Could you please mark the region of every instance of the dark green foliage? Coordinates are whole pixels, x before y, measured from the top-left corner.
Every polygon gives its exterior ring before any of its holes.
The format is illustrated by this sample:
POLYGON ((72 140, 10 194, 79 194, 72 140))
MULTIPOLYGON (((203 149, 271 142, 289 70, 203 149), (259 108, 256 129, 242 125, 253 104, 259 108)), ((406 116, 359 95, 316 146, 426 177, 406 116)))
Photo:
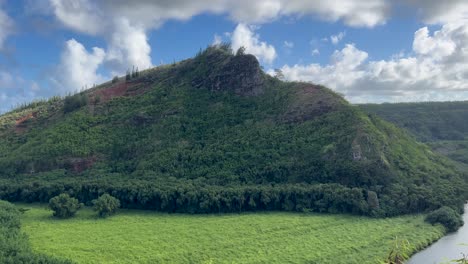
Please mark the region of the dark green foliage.
POLYGON ((54 211, 53 215, 56 217, 61 218, 66 218, 73 217, 76 213, 82 206, 76 198, 72 198, 67 194, 63 193, 59 195, 54 197, 49 200, 49 208, 53 211, 54 211))
POLYGON ((131 70, 127 70, 126 75, 126 81, 127 81, 131 80, 132 76, 131 72, 129 71, 131 70))
POLYGON ((64 105, 63 109, 64 113, 69 113, 79 109, 84 106, 88 105, 88 97, 85 93, 82 93, 78 94, 72 95, 65 97, 64 101, 64 105))
POLYGON ((435 151, 457 162, 457 166, 463 171, 468 171, 468 121, 468 101, 463 102, 438 102, 416 103, 380 104, 373 104, 361 105, 360 107, 367 111, 395 124, 400 127, 408 130, 417 139, 427 143, 435 151))
POLYGON ((427 142, 443 140, 464 140, 468 135, 468 108, 468 102, 428 102, 426 103, 410 103, 388 104, 369 104, 360 106, 365 110, 399 126, 408 130, 421 141, 427 142))
MULTIPOLYGON (((16 201, 45 201, 63 192, 69 193, 88 205, 103 193, 107 193, 119 199, 123 207, 153 209, 171 212, 203 213, 208 212, 236 212, 250 210, 280 210, 338 212, 384 216, 433 210, 445 205, 461 207, 467 195, 465 180, 448 161, 394 126, 374 116, 369 116, 327 88, 304 83, 287 83, 268 76, 260 70, 258 62, 252 55, 233 56, 229 45, 205 49, 195 58, 149 70, 134 83, 127 83, 128 89, 126 95, 109 99, 103 97, 100 103, 92 107, 83 107, 65 115, 51 111, 37 117, 29 130, 17 133, 14 127, 0 128, 0 198, 16 201)), ((104 86, 85 92, 92 98, 96 92, 108 88, 104 86)), ((10 113, 0 117, 0 122, 14 119, 10 113)))
POLYGON ((449 207, 445 206, 442 207, 428 214, 425 220, 430 223, 433 224, 441 224, 446 227, 448 232, 453 232, 457 230, 464 224, 461 214, 449 207))
POLYGON ((114 84, 118 82, 119 81, 119 77, 118 76, 114 76, 112 80, 113 85, 114 84))
POLYGON ((246 48, 243 46, 239 47, 239 48, 236 53, 236 56, 240 56, 245 55, 246 48))
POLYGON ((92 201, 94 211, 98 212, 98 213, 100 217, 106 217, 116 213, 117 210, 120 206, 120 201, 116 198, 106 193, 106 194, 101 195, 98 199, 92 201))
POLYGON ((27 236, 20 231, 20 219, 21 211, 13 205, 4 201, 0 201, 0 263, 5 264, 17 264, 21 263, 30 264, 61 264, 72 263, 69 261, 65 261, 46 256, 33 253, 30 247, 27 236))

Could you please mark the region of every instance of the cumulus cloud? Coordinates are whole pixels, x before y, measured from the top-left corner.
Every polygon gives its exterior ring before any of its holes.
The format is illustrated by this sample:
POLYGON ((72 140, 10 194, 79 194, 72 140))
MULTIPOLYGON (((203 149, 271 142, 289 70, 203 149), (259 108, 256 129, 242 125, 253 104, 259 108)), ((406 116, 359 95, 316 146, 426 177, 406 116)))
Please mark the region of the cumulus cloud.
POLYGON ((386 22, 390 7, 388 2, 384 0, 371 0, 365 1, 353 0, 333 1, 311 0, 292 0, 290 1, 284 1, 284 9, 283 14, 300 14, 305 15, 310 14, 318 17, 322 19, 334 22, 340 20, 342 20, 346 25, 357 27, 372 27, 383 24, 386 22))
POLYGON ((146 34, 143 28, 131 25, 127 19, 121 17, 118 21, 116 30, 112 34, 109 47, 106 58, 106 60, 114 75, 121 73, 131 67, 139 67, 139 69, 145 69, 151 67, 152 65, 150 53, 151 53, 151 48, 148 42, 146 34))
POLYGON ((55 77, 51 80, 62 93, 78 91, 84 87, 88 87, 105 81, 105 78, 101 75, 97 73, 97 71, 104 61, 106 54, 104 50, 100 48, 94 47, 91 52, 88 52, 82 44, 75 40, 72 39, 66 42, 64 51, 61 56, 61 62, 55 74, 55 77))
POLYGON ((408 5, 411 7, 415 8, 423 20, 425 22, 431 24, 442 24, 459 21, 463 19, 468 19, 468 2, 465 0, 447 0, 443 1, 437 0, 399 0, 404 5, 408 5))
POLYGON ((340 87, 348 87, 360 78, 366 74, 365 70, 360 67, 365 60, 367 59, 368 55, 367 53, 359 50, 352 44, 348 44, 340 51, 335 51, 331 57, 330 65, 322 66, 318 64, 302 65, 298 65, 290 66, 286 65, 282 67, 283 73, 288 80, 297 80, 308 81, 321 84, 327 84, 325 85, 335 88, 340 87))
POLYGON ((338 34, 330 36, 330 41, 331 39, 332 44, 336 45, 345 37, 346 33, 344 32, 339 32, 338 34))
POLYGON ((14 26, 13 20, 1 9, 1 5, 2 3, 0 0, 0 50, 2 49, 5 41, 7 37, 13 33, 13 24, 14 26))
POLYGON ((267 63, 272 63, 277 55, 275 48, 273 46, 259 40, 259 36, 254 32, 254 28, 248 26, 244 24, 238 24, 231 36, 231 40, 233 49, 236 50, 243 46, 246 50, 246 52, 254 55, 260 60, 267 63))
POLYGON ((56 17, 60 21, 66 26, 70 28, 84 33, 95 34, 102 32, 105 21, 101 19, 100 15, 100 10, 98 6, 92 2, 87 0, 81 0, 77 1, 73 0, 50 0, 50 4, 56 17))
POLYGON ((113 10, 116 14, 127 17, 133 21, 143 24, 147 27, 151 27, 158 26, 165 21, 171 19, 186 20, 192 17, 203 13, 226 14, 236 22, 242 23, 255 24, 263 23, 271 21, 283 16, 300 16, 309 15, 329 21, 336 21, 341 20, 346 24, 352 26, 357 26, 372 27, 384 23, 387 18, 389 7, 385 0, 369 0, 364 2, 359 0, 327 1, 317 0, 240 0, 236 1, 226 0, 205 0, 193 1, 189 0, 167 1, 139 0, 131 2, 124 0, 101 0, 96 2, 100 4, 104 9, 113 10))
POLYGON ((328 65, 311 64, 305 65, 283 66, 282 71, 287 79, 308 81, 326 85, 346 95, 347 98, 353 102, 415 101, 438 100, 453 100, 466 98, 468 94, 468 48, 468 24, 462 23, 446 24, 438 31, 431 33, 424 27, 415 32, 414 37, 412 54, 406 57, 394 56, 388 60, 368 61, 368 54, 349 44, 339 51, 335 51, 328 65))

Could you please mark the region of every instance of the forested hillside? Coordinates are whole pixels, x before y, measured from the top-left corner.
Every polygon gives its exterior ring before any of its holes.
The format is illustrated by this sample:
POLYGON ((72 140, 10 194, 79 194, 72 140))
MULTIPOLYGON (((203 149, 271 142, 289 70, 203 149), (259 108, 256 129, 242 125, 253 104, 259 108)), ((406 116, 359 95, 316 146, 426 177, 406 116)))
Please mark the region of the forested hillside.
POLYGON ((434 150, 458 162, 460 166, 464 171, 468 170, 468 101, 463 102, 438 102, 416 103, 380 104, 374 104, 360 105, 364 110, 374 114, 400 127, 408 130, 417 139, 426 143, 434 150))
POLYGON ((191 59, 141 72, 136 72, 89 90, 64 98, 56 98, 22 107, 0 117, 0 198, 12 201, 45 201, 62 192, 67 192, 87 204, 105 191, 119 198, 124 207, 195 213, 212 212, 236 212, 248 210, 273 210, 339 212, 380 216, 432 210, 445 204, 460 209, 466 198, 466 179, 448 159, 431 151, 426 145, 417 142, 405 132, 377 117, 368 115, 325 87, 304 83, 283 82, 264 73, 255 57, 238 52, 235 56, 228 46, 216 46, 207 49, 191 59))
POLYGON ((421 141, 426 142, 431 142, 443 140, 463 140, 468 138, 468 101, 464 102, 430 102, 420 103, 370 104, 360 105, 363 109, 399 126, 408 130, 421 141))

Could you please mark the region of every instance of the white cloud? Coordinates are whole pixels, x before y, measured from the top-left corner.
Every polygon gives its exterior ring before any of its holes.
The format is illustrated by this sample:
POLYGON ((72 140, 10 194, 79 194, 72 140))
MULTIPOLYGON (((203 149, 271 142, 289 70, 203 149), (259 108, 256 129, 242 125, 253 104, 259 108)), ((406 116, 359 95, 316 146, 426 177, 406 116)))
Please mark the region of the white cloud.
POLYGON ((468 1, 464 0, 443 0, 445 1, 437 0, 400 0, 401 4, 406 5, 415 8, 425 23, 434 24, 441 24, 450 23, 462 20, 468 18, 468 1))
POLYGON ((90 87, 94 84, 102 83, 106 79, 101 75, 96 73, 98 69, 104 61, 106 54, 104 50, 96 47, 92 48, 92 52, 88 52, 82 44, 73 39, 66 42, 64 51, 62 53, 61 58, 61 62, 56 72, 55 77, 52 81, 53 81, 62 93, 70 92, 74 92, 83 88, 84 87, 90 87))
POLYGON ((235 22, 251 24, 256 24, 268 22, 279 18, 283 16, 299 16, 310 15, 328 21, 336 21, 341 20, 346 24, 351 26, 366 27, 372 27, 381 24, 385 22, 388 14, 388 4, 383 0, 368 0, 364 2, 360 0, 326 1, 318 0, 240 0, 236 1, 226 0, 203 0, 193 1, 189 0, 167 1, 163 1, 143 0, 130 2, 125 0, 102 0, 97 2, 105 9, 113 10, 118 16, 124 16, 137 23, 141 23, 148 27, 158 26, 162 23, 169 19, 186 20, 192 17, 203 13, 228 14, 235 22))
MULTIPOLYGON (((13 21, 1 8, 0 11, 0 51, 3 47, 4 43, 8 36, 12 34, 14 25, 13 21)), ((0 0, 0 9, 2 4, 0 0)))
POLYGON ((344 32, 339 32, 338 34, 330 36, 330 41, 331 39, 332 44, 336 45, 345 37, 346 33, 344 32))
POLYGON ((387 1, 383 0, 370 0, 366 1, 352 0, 332 1, 311 0, 292 0, 288 1, 284 1, 284 14, 300 14, 305 15, 309 14, 325 20, 334 22, 340 20, 342 20, 346 25, 357 27, 372 27, 383 24, 385 23, 388 15, 389 5, 387 1))
POLYGON ((150 53, 151 53, 151 48, 148 42, 146 34, 143 28, 134 26, 132 26, 128 20, 123 18, 116 23, 117 29, 112 34, 108 51, 106 56, 106 60, 114 74, 112 75, 120 74, 129 68, 134 66, 140 69, 145 69, 151 67, 152 65, 150 53))
POLYGON ((267 63, 272 63, 277 56, 275 48, 273 46, 259 40, 259 36, 254 32, 254 28, 248 26, 244 24, 238 24, 231 36, 231 40, 234 51, 243 46, 246 50, 246 52, 254 55, 260 60, 267 63))
POLYGON ((223 40, 222 36, 221 36, 217 34, 215 34, 213 39, 213 43, 211 44, 215 45, 219 45, 221 44, 223 40))
POLYGON ((300 80, 323 84, 334 88, 339 87, 348 87, 365 74, 365 70, 360 68, 363 62, 367 59, 368 55, 367 53, 359 50, 352 44, 348 44, 340 51, 336 51, 332 54, 330 65, 322 66, 318 64, 302 65, 295 65, 291 67, 287 65, 283 66, 282 70, 286 78, 290 80, 300 80))
POLYGON ((312 50, 312 56, 320 55, 320 53, 319 49, 316 48, 312 50))
POLYGON ((103 20, 100 15, 100 9, 96 2, 92 2, 87 0, 50 0, 50 4, 56 17, 60 21, 66 26, 70 28, 81 32, 95 35, 96 34, 103 32, 104 26, 106 20, 103 20))
POLYGON ((294 47, 294 43, 290 41, 284 41, 283 43, 284 47, 288 49, 292 49, 294 47))
POLYGON ((438 100, 448 100, 467 99, 468 92, 468 24, 462 23, 445 24, 440 30, 431 34, 427 28, 422 28, 415 32, 413 46, 413 53, 405 57, 400 54, 387 60, 373 61, 367 61, 368 54, 349 44, 340 51, 335 51, 328 65, 311 64, 305 65, 283 66, 282 70, 287 79, 309 81, 325 85, 345 94, 347 98, 353 102, 413 101, 438 100))

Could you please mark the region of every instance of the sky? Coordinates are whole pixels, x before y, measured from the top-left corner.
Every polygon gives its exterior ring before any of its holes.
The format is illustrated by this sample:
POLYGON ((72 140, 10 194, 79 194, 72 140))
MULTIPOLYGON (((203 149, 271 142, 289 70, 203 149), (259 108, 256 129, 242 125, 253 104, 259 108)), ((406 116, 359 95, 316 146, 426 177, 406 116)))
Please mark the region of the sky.
POLYGON ((387 102, 468 100, 468 0, 211 0, 0 0, 0 114, 17 106, 34 100, 73 93, 111 79, 114 75, 121 75, 134 66, 143 69, 177 61, 194 56, 199 50, 218 43, 230 42, 234 50, 244 45, 246 52, 256 56, 266 72, 273 73, 275 69, 281 69, 286 79, 311 82, 324 85, 342 94, 352 103, 378 103, 387 102))

